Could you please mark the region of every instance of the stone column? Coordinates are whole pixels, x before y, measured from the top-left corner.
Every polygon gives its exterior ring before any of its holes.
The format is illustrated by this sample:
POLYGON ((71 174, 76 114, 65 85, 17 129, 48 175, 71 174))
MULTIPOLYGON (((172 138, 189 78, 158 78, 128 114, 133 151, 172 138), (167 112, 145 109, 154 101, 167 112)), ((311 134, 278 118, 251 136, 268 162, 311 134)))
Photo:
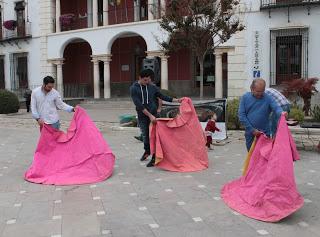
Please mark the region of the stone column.
POLYGON ((160 10, 161 14, 160 17, 161 17, 165 14, 166 8, 166 0, 160 0, 160 10))
POLYGON ((152 0, 148 0, 148 20, 153 20, 154 18, 153 12, 154 10, 154 1, 152 0))
POLYGON ((169 56, 168 56, 164 54, 160 56, 161 62, 161 89, 169 90, 168 89, 168 60, 169 56))
POLYGON ((99 68, 99 59, 95 56, 91 55, 93 56, 91 56, 92 58, 91 62, 93 62, 94 71, 93 75, 94 79, 93 77, 94 83, 94 97, 95 99, 99 99, 100 97, 100 87, 99 83, 100 85, 99 68))
POLYGON ((104 98, 107 99, 111 98, 111 87, 110 70, 111 54, 108 54, 100 58, 104 63, 104 98))
POLYGON ((56 83, 56 88, 57 90, 60 94, 62 98, 64 97, 63 82, 63 72, 62 67, 64 59, 65 58, 59 58, 57 59, 50 60, 48 61, 55 65, 56 65, 56 69, 57 71, 56 76, 57 74, 56 83))
POLYGON ((223 97, 223 93, 222 72, 222 51, 217 51, 216 49, 215 54, 215 98, 221 98, 223 97))
POLYGON ((60 0, 56 0, 56 6, 55 4, 56 12, 55 16, 56 18, 56 32, 60 32, 61 30, 60 23, 61 7, 60 0))
POLYGON ((134 20, 135 22, 140 21, 140 11, 141 7, 140 0, 135 0, 134 3, 134 20))
POLYGON ((108 25, 108 9, 109 5, 108 1, 104 0, 103 3, 103 25, 106 26, 108 25))
POLYGON ((93 11, 93 27, 98 27, 98 0, 92 0, 93 2, 93 9, 92 7, 93 11))

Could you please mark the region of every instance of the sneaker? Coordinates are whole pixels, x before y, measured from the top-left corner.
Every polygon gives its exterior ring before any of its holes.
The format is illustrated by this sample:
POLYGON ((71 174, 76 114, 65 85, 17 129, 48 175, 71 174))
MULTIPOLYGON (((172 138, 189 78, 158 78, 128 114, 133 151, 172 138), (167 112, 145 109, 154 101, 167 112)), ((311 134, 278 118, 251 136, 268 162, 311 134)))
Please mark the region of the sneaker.
POLYGON ((150 154, 146 152, 144 152, 144 153, 140 159, 140 161, 142 161, 146 160, 149 156, 150 154))
POLYGON ((155 155, 153 155, 151 160, 150 161, 146 166, 147 167, 153 167, 155 164, 155 155))

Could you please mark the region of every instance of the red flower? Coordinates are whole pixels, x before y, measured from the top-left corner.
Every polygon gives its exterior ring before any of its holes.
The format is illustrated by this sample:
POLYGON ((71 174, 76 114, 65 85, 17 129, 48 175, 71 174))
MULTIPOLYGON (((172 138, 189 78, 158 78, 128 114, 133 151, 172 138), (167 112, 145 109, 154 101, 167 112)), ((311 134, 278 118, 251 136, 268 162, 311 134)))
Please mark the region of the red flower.
POLYGON ((14 20, 7 20, 9 21, 4 21, 3 24, 4 28, 6 28, 8 30, 15 30, 16 26, 17 26, 17 22, 14 20))

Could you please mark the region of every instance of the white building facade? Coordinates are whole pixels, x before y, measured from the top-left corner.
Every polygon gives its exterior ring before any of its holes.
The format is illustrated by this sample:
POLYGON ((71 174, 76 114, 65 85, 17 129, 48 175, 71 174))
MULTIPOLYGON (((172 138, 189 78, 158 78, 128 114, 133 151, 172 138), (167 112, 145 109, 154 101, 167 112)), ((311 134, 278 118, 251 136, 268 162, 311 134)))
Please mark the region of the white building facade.
MULTIPOLYGON (((245 37, 246 45, 245 56, 248 60, 246 66, 247 82, 245 86, 248 90, 252 79, 258 77, 264 78, 269 86, 279 87, 283 81, 298 78, 305 78, 320 77, 319 57, 320 53, 320 49, 318 45, 320 41, 320 0, 315 0, 247 0, 243 1, 246 11, 245 23, 246 29, 245 37)), ((320 89, 320 83, 318 83, 316 88, 320 89)))
POLYGON ((40 43, 40 30, 39 28, 40 20, 38 16, 39 12, 38 1, 29 1, 29 3, 22 1, 0 1, 1 24, 0 35, 0 88, 15 91, 20 97, 27 88, 32 88, 39 83, 41 70, 39 62, 41 56, 39 47, 40 43))
MULTIPOLYGON (((157 83, 161 88, 171 90, 179 96, 198 96, 200 83, 199 68, 191 51, 186 49, 166 55, 162 52, 156 39, 166 39, 166 35, 160 29, 159 20, 165 8, 166 0, 117 0, 113 1, 95 0, 48 0, 26 1, 0 1, 2 22, 0 52, 0 86, 21 94, 25 88, 33 88, 42 84, 42 78, 47 75, 55 76, 58 90, 66 97, 110 98, 129 95, 129 87, 137 78, 146 58, 153 59, 154 67, 159 69, 157 83), (4 29, 4 21, 16 20, 16 27, 12 30, 4 29)), ((253 78, 261 77, 266 79, 268 86, 278 86, 285 80, 296 78, 319 77, 320 68, 317 64, 317 57, 320 53, 320 49, 316 45, 320 38, 319 16, 320 12, 320 0, 242 0, 237 12, 246 29, 236 34, 226 43, 220 46, 206 56, 204 64, 204 96, 209 98, 238 97, 248 90, 253 78)))
MULTIPOLYGON (((55 67, 58 89, 67 97, 80 97, 109 98, 117 96, 128 96, 129 87, 137 77, 142 66, 144 58, 156 58, 159 66, 159 85, 163 89, 168 89, 180 96, 184 95, 191 96, 199 95, 200 80, 199 76, 199 68, 193 55, 188 49, 166 55, 162 52, 156 39, 166 39, 166 35, 160 30, 159 19, 165 8, 166 0, 136 0, 110 1, 88 0, 83 1, 61 0, 45 0, 48 9, 53 9, 48 18, 60 19, 55 21, 54 31, 47 35, 47 61, 55 67), (68 17, 72 18, 72 23, 68 24, 68 17)), ((244 91, 246 76, 244 72, 246 63, 244 54, 246 45, 244 33, 240 32, 230 42, 209 53, 205 60, 204 93, 205 97, 218 98, 230 96, 240 96, 244 91)), ((239 14, 244 18, 244 11, 240 9, 239 14)), ((45 66, 50 69, 50 65, 45 66)))

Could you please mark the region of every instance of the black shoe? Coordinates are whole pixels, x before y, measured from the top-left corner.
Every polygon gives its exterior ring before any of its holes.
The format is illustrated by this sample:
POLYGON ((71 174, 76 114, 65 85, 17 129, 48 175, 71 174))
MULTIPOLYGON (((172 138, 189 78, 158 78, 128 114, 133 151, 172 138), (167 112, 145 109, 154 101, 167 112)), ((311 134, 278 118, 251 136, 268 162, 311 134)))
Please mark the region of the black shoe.
POLYGON ((140 159, 140 161, 142 161, 146 160, 149 156, 150 154, 146 152, 144 152, 144 153, 140 159))
POLYGON ((148 167, 153 167, 155 164, 155 155, 153 155, 151 161, 145 166, 148 167))
POLYGON ((143 142, 143 140, 142 136, 135 136, 133 137, 139 141, 143 142))

